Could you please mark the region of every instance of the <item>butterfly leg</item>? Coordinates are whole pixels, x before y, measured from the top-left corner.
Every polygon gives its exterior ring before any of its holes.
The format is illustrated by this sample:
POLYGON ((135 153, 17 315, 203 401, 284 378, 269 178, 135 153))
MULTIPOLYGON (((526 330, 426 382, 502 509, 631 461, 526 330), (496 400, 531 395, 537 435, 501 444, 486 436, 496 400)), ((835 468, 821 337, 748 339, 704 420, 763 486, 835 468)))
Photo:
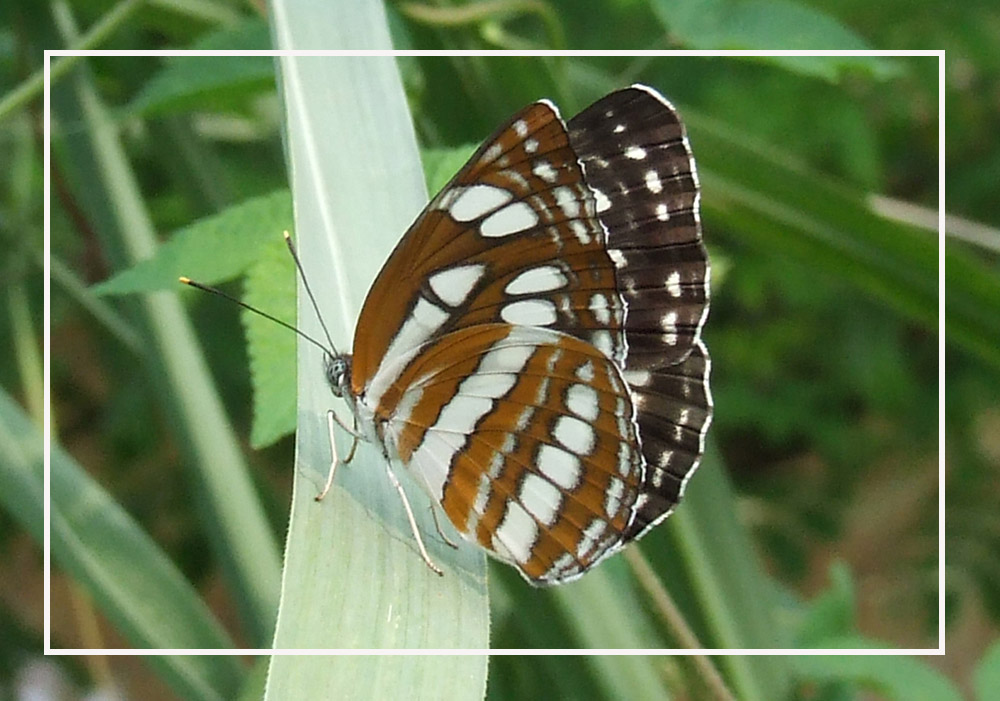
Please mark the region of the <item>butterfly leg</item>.
POLYGON ((449 546, 457 550, 459 546, 451 540, 444 534, 439 522, 435 508, 431 504, 430 511, 437 531, 442 540, 449 546))
POLYGON ((347 456, 343 462, 348 465, 352 460, 356 452, 359 440, 359 435, 356 431, 357 427, 357 419, 355 416, 354 423, 354 428, 355 430, 352 434, 352 443, 351 448, 347 456))
MULTIPOLYGON (((327 412, 328 423, 329 441, 331 449, 331 462, 326 481, 322 489, 315 497, 316 502, 322 501, 331 488, 336 470, 341 461, 337 452, 335 431, 334 424, 343 425, 333 410, 327 412)), ((353 455, 353 447, 350 455, 353 455)))
POLYGON ((321 502, 332 486, 333 481, 336 469, 341 464, 348 464, 354 457, 360 436, 356 430, 347 427, 333 410, 327 411, 329 439, 332 457, 330 466, 324 486, 314 499, 321 502), (345 460, 340 460, 336 448, 334 424, 339 426, 353 437, 351 448, 348 455, 345 460))
POLYGON ((386 470, 393 485, 397 491, 404 506, 412 533, 417 543, 419 551, 424 561, 430 569, 440 576, 443 576, 443 571, 432 561, 427 552, 415 520, 411 507, 401 484, 391 468, 388 462, 386 462, 386 470))

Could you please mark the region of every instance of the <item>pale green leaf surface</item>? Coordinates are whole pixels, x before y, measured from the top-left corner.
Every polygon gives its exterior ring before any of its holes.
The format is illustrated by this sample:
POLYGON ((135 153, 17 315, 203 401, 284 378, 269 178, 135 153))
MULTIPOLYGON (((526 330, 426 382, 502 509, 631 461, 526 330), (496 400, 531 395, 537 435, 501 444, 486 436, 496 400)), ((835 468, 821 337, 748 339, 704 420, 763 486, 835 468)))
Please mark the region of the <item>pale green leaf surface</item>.
MULTIPOLYGON (((321 351, 299 343, 297 464, 279 617, 274 646, 281 648, 486 648, 488 643, 488 608, 483 554, 466 546, 455 552, 441 542, 428 515, 429 501, 400 468, 396 470, 408 491, 432 558, 446 571, 443 578, 432 573, 419 557, 398 498, 388 481, 379 451, 363 445, 352 463, 341 467, 334 488, 320 505, 313 500, 330 461, 325 412, 331 407, 349 417, 344 403, 335 402, 323 378, 321 351)), ((418 153, 395 62, 390 58, 283 58, 280 85, 287 109, 288 155, 295 201, 296 231, 306 273, 338 347, 348 348, 360 303, 385 258, 427 200, 418 153)), ((266 698, 340 698, 481 699, 485 689, 486 657, 415 657, 395 664, 379 657, 321 658, 274 656, 269 674, 266 698)), ((373 47, 390 45, 381 2, 304 8, 278 0, 270 6, 278 48, 373 47)), ((299 288, 299 324, 315 338, 323 334, 299 288)), ((343 455, 350 441, 340 435, 343 455)))
MULTIPOLYGON (((233 648, 233 643, 191 585, 119 504, 57 445, 51 446, 51 538, 53 565, 85 588, 101 610, 131 645, 137 648, 233 648)), ((0 501, 41 546, 43 518, 43 458, 41 433, 5 393, 0 392, 0 501)), ((238 686, 244 670, 236 658, 223 656, 150 657, 167 681, 187 698, 209 701, 228 699, 238 686)))
POLYGON ((291 227, 292 219, 291 199, 287 191, 276 192, 247 200, 181 229, 156 248, 152 255, 91 288, 96 294, 125 294, 166 289, 179 290, 178 277, 182 275, 206 284, 214 284, 235 278, 246 270, 260 255, 261 248, 269 242, 282 241, 281 233, 291 227))
MULTIPOLYGON (((898 655, 826 655, 822 656, 797 656, 791 658, 791 664, 801 679, 817 682, 852 680, 864 688, 875 692, 888 701, 961 701, 962 695, 947 677, 920 658, 898 655)), ((847 637, 828 640, 827 647, 850 649, 878 649, 882 646, 868 639, 859 637, 847 637)))

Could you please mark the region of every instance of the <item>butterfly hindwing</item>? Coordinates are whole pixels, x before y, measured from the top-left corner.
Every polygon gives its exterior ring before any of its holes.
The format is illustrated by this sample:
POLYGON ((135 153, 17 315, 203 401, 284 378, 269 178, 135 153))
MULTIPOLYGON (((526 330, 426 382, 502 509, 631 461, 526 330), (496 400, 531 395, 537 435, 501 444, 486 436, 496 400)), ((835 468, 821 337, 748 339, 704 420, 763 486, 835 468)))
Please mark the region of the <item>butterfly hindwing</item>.
POLYGON ((618 367, 592 346, 559 331, 490 323, 454 332, 442 338, 407 369, 399 384, 407 389, 398 395, 393 418, 386 424, 385 438, 426 487, 462 535, 518 568, 534 584, 552 584, 574 578, 625 543, 640 495, 645 470, 637 446, 633 406, 618 367))

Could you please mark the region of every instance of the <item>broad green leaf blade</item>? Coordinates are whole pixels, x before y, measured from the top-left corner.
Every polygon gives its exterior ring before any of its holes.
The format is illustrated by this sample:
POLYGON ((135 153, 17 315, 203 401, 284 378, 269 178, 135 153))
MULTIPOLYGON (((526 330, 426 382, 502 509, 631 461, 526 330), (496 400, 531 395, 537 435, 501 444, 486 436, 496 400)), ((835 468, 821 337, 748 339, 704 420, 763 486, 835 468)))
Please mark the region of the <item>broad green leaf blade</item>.
MULTIPOLYGON (((53 566, 64 571, 85 588, 101 610, 135 648, 230 648, 234 645, 195 590, 158 547, 128 514, 71 458, 57 445, 51 447, 51 537, 53 566)), ((6 394, 0 391, 0 502, 8 513, 12 514, 41 546, 43 522, 43 461, 41 433, 6 394)), ((189 657, 161 657, 149 659, 172 687, 186 698, 216 701, 232 697, 245 672, 237 658, 225 656, 193 656, 189 657)))
MULTIPOLYGON (((273 90, 274 78, 274 60, 267 56, 243 56, 237 59, 208 56, 180 56, 169 57, 164 68, 144 85, 140 92, 128 107, 129 111, 147 116, 160 115, 197 109, 202 110, 223 109, 242 105, 260 92, 273 90)), ((270 49, 267 23, 256 17, 233 28, 217 31, 190 48, 198 50, 270 49)))
MULTIPOLYGON (((862 50, 870 48, 862 38, 831 16, 805 5, 785 0, 654 0, 652 8, 664 25, 687 47, 701 49, 823 49, 862 50)), ((747 57, 751 60, 772 63, 791 71, 833 82, 849 71, 863 71, 884 80, 899 74, 898 66, 879 57, 863 56, 830 56, 808 57, 773 55, 765 57, 747 57)))
MULTIPOLYGON (((323 379, 321 352, 299 343, 299 404, 296 477, 275 648, 395 647, 438 648, 486 648, 488 615, 483 554, 466 546, 455 552, 442 544, 429 517, 427 499, 399 469, 432 557, 446 571, 443 578, 432 573, 419 558, 399 501, 386 476, 384 463, 378 451, 363 445, 352 463, 341 467, 334 488, 323 503, 313 501, 330 461, 325 412, 331 407, 348 417, 344 404, 334 401, 323 379)), ((288 127, 288 157, 292 178, 297 234, 305 271, 339 348, 348 349, 357 312, 380 265, 427 200, 417 149, 396 66, 391 58, 287 57, 280 64, 288 127)), ((485 688, 486 657, 415 657, 397 666, 379 658, 353 657, 319 662, 307 657, 274 656, 269 674, 267 698, 339 698, 481 698, 485 688)), ((381 2, 315 6, 305 13, 297 3, 273 2, 275 44, 280 48, 390 46, 381 2)), ((299 323, 310 336, 324 337, 300 285, 299 323)), ((341 435, 341 454, 346 454, 348 441, 341 435)))
POLYGON ((698 158, 705 216, 739 233, 741 244, 754 246, 780 256, 801 261, 848 283, 931 330, 938 328, 938 241, 934 234, 883 218, 871 209, 866 193, 840 184, 798 163, 776 146, 756 142, 751 136, 689 110, 683 111, 698 158), (752 186, 745 185, 748 171, 754 173, 752 186))
POLYGON ((843 562, 837 561, 830 568, 830 585, 827 590, 810 600, 802 612, 803 618, 798 628, 796 638, 797 648, 826 648, 825 640, 850 634, 856 627, 854 584, 848 567, 843 562))
MULTIPOLYGON (((963 696, 950 680, 922 659, 907 656, 887 655, 828 655, 824 656, 798 656, 791 658, 791 664, 801 679, 814 683, 848 680, 854 681, 863 688, 874 692, 888 701, 961 701, 963 696)), ((859 637, 836 639, 830 647, 850 649, 879 649, 879 645, 868 639, 859 637)))
POLYGON ((260 257, 262 248, 269 243, 282 242, 282 231, 290 229, 292 222, 291 197, 284 190, 247 200, 196 222, 176 232, 147 257, 92 288, 96 294, 126 294, 167 289, 176 291, 182 288, 177 278, 182 275, 203 283, 214 284, 232 279, 243 273, 260 257))
POLYGON ((976 255, 960 242, 949 240, 945 244, 946 303, 945 326, 948 343, 976 354, 996 368, 1000 368, 1000 292, 995 267, 982 256, 976 255))
POLYGON ((976 693, 976 701, 987 701, 1000 687, 1000 641, 994 641, 992 645, 987 649, 978 663, 973 675, 973 683, 976 693))

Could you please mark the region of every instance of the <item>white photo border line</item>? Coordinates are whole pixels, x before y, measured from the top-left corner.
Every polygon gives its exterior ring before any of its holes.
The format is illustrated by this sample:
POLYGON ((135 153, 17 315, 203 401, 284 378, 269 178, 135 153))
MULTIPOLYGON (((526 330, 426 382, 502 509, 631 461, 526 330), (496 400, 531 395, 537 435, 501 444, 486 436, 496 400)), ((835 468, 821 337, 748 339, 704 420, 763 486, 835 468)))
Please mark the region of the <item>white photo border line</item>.
POLYGON ((943 360, 945 356, 945 167, 945 50, 939 50, 620 50, 531 50, 509 51, 378 50, 159 50, 58 49, 44 51, 43 71, 44 147, 43 155, 44 199, 43 224, 44 229, 43 358, 44 365, 43 480, 44 509, 43 552, 44 582, 43 589, 44 655, 313 655, 317 654, 415 656, 432 654, 467 655, 698 655, 889 655, 945 655, 945 540, 944 535, 945 511, 943 447, 945 443, 944 403, 945 375, 943 360), (228 649, 103 649, 51 648, 51 551, 50 528, 51 410, 51 291, 50 186, 51 164, 51 64, 53 57, 89 57, 252 56, 275 57, 324 56, 460 57, 464 56, 543 57, 746 57, 791 56, 938 57, 938 169, 939 316, 938 379, 939 402, 938 587, 938 647, 898 649, 620 649, 228 649))

